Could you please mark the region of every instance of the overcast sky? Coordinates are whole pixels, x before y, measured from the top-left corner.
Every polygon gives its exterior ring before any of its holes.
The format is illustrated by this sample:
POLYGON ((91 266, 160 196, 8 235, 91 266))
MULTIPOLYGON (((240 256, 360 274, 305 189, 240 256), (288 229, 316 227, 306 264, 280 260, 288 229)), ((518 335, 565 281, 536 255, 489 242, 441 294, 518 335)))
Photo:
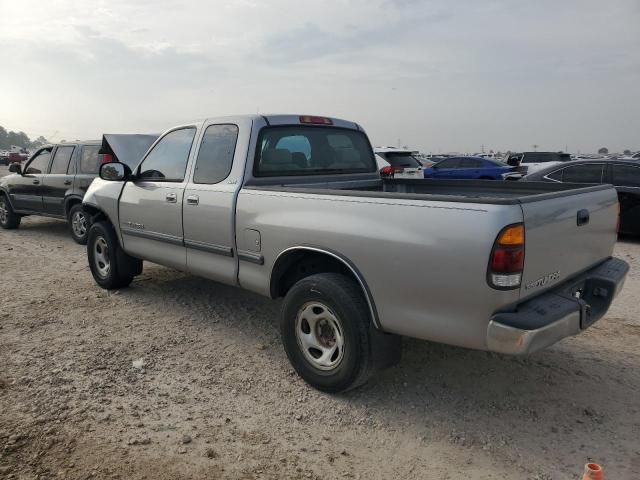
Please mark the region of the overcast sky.
POLYGON ((362 123, 375 145, 402 143, 427 152, 478 151, 482 148, 525 150, 536 144, 542 150, 593 151, 604 145, 611 150, 640 149, 640 0, 497 0, 493 1, 343 0, 219 0, 180 2, 165 0, 54 1, 0 0, 0 126, 55 140, 97 138, 104 132, 156 132, 177 124, 206 117, 240 113, 306 113, 341 117, 362 123))

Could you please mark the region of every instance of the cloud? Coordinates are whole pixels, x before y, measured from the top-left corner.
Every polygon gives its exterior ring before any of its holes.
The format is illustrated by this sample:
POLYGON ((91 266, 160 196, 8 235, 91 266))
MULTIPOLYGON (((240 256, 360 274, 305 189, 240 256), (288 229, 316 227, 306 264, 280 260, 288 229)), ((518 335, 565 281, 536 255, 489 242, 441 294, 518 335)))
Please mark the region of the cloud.
POLYGON ((202 2, 104 0, 40 2, 0 0, 0 43, 5 71, 21 73, 0 76, 0 89, 11 94, 3 102, 0 124, 25 130, 32 135, 60 130, 67 136, 97 136, 104 129, 161 130, 175 123, 208 115, 262 111, 298 111, 338 115, 356 120, 367 127, 377 143, 403 142, 427 150, 476 150, 483 143, 499 148, 520 149, 535 143, 552 150, 571 144, 584 151, 608 140, 610 148, 636 148, 640 100, 635 92, 640 75, 640 9, 635 1, 600 2, 595 0, 542 1, 507 1, 329 0, 321 2, 234 0, 202 2), (61 108, 62 100, 73 103, 74 109, 61 108))

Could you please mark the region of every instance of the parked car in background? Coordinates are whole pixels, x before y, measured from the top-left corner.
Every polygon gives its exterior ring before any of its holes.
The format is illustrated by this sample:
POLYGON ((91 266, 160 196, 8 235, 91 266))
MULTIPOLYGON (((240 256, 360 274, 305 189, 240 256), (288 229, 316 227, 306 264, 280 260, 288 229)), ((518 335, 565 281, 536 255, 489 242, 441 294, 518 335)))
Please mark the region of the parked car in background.
POLYGON ((619 157, 618 158, 618 159, 623 160, 633 160, 640 161, 640 150, 639 152, 633 153, 632 154, 619 157))
POLYGON ((23 216, 38 215, 67 220, 72 238, 79 244, 86 244, 88 228, 86 216, 81 204, 85 192, 98 173, 101 164, 112 161, 122 161, 134 166, 158 135, 121 135, 105 136, 102 141, 89 141, 48 145, 37 150, 24 166, 14 162, 10 166, 10 170, 13 174, 0 178, 0 228, 13 229, 18 227, 23 216), (117 148, 113 150, 106 137, 112 137, 117 148), (99 152, 104 148, 104 153, 99 152))
POLYGON ((422 172, 424 168, 423 164, 417 157, 418 152, 394 147, 376 147, 374 150, 379 170, 381 176, 387 178, 424 178, 422 172))
POLYGON ((86 256, 95 282, 104 289, 124 288, 143 270, 143 261, 154 262, 281 300, 280 330, 284 348, 293 367, 311 385, 327 392, 340 392, 364 383, 373 373, 400 360, 401 335, 508 354, 527 354, 581 331, 601 319, 622 287, 629 265, 614 257, 617 199, 613 187, 533 183, 380 179, 371 143, 358 123, 332 118, 301 115, 254 115, 207 119, 175 127, 162 135, 133 170, 123 163, 105 163, 83 199, 83 208, 92 217, 86 256))
POLYGON ((527 173, 532 173, 540 169, 556 164, 568 161, 571 161, 571 154, 560 152, 525 152, 521 153, 512 153, 505 159, 506 163, 511 166, 527 166, 527 173))
POLYGON ((486 158, 470 156, 462 156, 448 158, 437 163, 428 168, 424 169, 424 178, 449 179, 473 179, 496 180, 516 180, 522 177, 521 167, 513 167, 496 160, 486 158))
POLYGON ((14 163, 19 163, 24 161, 28 159, 28 155, 24 152, 10 151, 5 151, 0 153, 0 164, 7 165, 14 163))
POLYGON ((636 160, 613 159, 615 160, 587 160, 573 161, 549 167, 524 177, 522 181, 542 181, 560 183, 591 184, 612 184, 616 187, 620 208, 620 224, 619 229, 620 233, 632 235, 640 235, 640 163, 636 160))

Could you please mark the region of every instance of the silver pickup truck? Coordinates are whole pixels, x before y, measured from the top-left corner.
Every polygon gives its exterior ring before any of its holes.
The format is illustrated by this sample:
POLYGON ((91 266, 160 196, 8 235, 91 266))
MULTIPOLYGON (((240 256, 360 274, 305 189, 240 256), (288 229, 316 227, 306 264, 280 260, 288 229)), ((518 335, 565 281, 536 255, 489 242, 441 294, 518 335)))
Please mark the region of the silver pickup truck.
POLYGON ((616 191, 610 186, 482 181, 381 180, 368 136, 358 124, 334 118, 291 115, 219 117, 170 129, 153 144, 133 171, 123 163, 106 163, 84 198, 83 207, 92 219, 87 248, 89 265, 96 282, 106 290, 126 286, 141 272, 143 259, 275 298, 283 297, 280 325, 284 348, 293 367, 308 383, 324 391, 339 392, 363 383, 371 374, 400 360, 401 335, 506 354, 528 354, 584 329, 603 316, 622 287, 629 265, 612 257, 618 216, 616 191))

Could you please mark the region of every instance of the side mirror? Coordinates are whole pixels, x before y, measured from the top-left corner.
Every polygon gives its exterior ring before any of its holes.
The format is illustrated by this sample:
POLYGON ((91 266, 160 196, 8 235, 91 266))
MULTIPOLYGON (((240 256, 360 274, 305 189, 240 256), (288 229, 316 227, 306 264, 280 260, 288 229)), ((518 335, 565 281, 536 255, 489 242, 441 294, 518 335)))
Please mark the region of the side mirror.
POLYGON ((132 172, 130 168, 126 164, 118 162, 111 163, 102 164, 99 171, 99 175, 101 179, 109 181, 121 181, 126 180, 130 177, 132 172))
POLYGON ((22 169, 20 164, 13 162, 15 163, 11 163, 9 167, 9 172, 13 173, 22 174, 22 169))

